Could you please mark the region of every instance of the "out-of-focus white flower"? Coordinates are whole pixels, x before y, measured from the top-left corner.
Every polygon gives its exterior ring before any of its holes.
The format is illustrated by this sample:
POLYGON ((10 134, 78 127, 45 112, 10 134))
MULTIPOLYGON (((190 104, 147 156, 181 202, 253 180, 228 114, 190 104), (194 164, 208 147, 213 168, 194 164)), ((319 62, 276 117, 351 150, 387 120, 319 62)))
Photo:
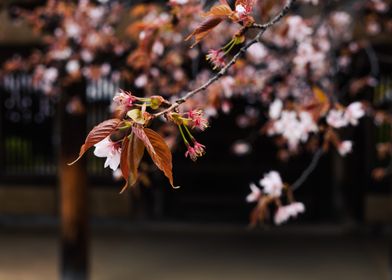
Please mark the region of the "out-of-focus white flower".
POLYGON ((45 69, 43 76, 43 79, 48 82, 53 82, 57 80, 58 74, 58 70, 55 68, 54 67, 50 67, 50 68, 45 69))
POLYGON ((66 69, 67 73, 72 74, 77 73, 80 69, 80 65, 78 61, 79 60, 71 60, 69 61, 68 61, 66 65, 66 69))
POLYGON ((111 65, 108 63, 103 63, 101 66, 101 74, 104 75, 104 76, 109 74, 111 70, 111 65))
POLYGON ((147 84, 148 80, 147 76, 143 74, 141 75, 135 79, 135 86, 139 88, 141 88, 145 86, 147 84))
POLYGON ((234 143, 232 147, 232 150, 235 154, 240 156, 245 155, 250 153, 252 149, 251 145, 249 143, 242 141, 238 141, 234 143))
POLYGON ((297 71, 300 73, 305 73, 308 63, 312 69, 320 71, 324 70, 325 66, 325 54, 321 50, 317 50, 312 43, 310 39, 305 41, 301 41, 297 49, 297 53, 293 60, 297 71))
POLYGON ((169 3, 171 4, 184 5, 188 3, 188 0, 170 0, 169 3))
POLYGON ((296 15, 294 16, 288 16, 287 18, 288 30, 287 34, 288 38, 292 39, 293 40, 299 42, 303 41, 306 37, 311 35, 312 34, 312 30, 305 22, 301 16, 296 15))
POLYGON ((270 105, 269 110, 269 117, 274 120, 278 119, 280 117, 282 110, 283 106, 283 102, 279 99, 275 99, 270 105))
POLYGON ((295 202, 288 205, 279 207, 275 214, 274 219, 275 224, 279 225, 285 222, 291 217, 297 217, 298 214, 305 212, 305 207, 303 203, 299 202, 295 202))
POLYGON ((164 50, 164 45, 159 41, 155 41, 152 47, 152 52, 159 56, 161 56, 163 54, 164 50))
POLYGON ((109 136, 106 138, 94 145, 95 146, 94 155, 98 157, 105 157, 107 158, 104 165, 105 168, 109 166, 113 171, 117 169, 120 163, 121 157, 121 148, 119 144, 114 142, 110 141, 109 136))
POLYGON ((268 55, 268 51, 264 46, 263 44, 259 43, 255 44, 254 44, 249 47, 247 53, 253 63, 258 64, 264 61, 267 55, 268 55))
POLYGON ((352 151, 352 147, 353 145, 352 141, 344 141, 340 143, 338 147, 338 151, 340 155, 344 157, 345 156, 349 153, 353 152, 352 151))
POLYGON ((283 110, 281 114, 279 119, 275 120, 268 132, 269 135, 282 135, 287 141, 290 150, 296 149, 299 143, 307 141, 310 133, 318 131, 318 128, 311 115, 311 114, 305 111, 301 111, 298 115, 296 111, 287 111, 283 110))
POLYGON ((49 52, 49 57, 50 57, 56 60, 64 60, 70 57, 72 53, 72 50, 69 48, 64 48, 62 49, 55 49, 49 52))
POLYGON ((235 84, 235 80, 233 77, 229 76, 226 76, 222 78, 220 83, 222 87, 224 95, 227 98, 231 98, 233 94, 233 88, 235 84))
POLYGON ((339 128, 344 127, 348 125, 348 121, 344 116, 344 111, 340 110, 333 109, 331 110, 330 110, 327 116, 326 120, 329 125, 335 128, 339 128))
POLYGON ((349 123, 354 126, 358 125, 358 120, 364 116, 365 114, 365 112, 363 106, 361 102, 353 102, 347 107, 345 111, 344 116, 348 123, 349 123))
POLYGON ((312 116, 309 112, 305 111, 301 111, 299 114, 300 125, 301 135, 301 141, 304 142, 308 140, 308 137, 310 133, 319 131, 318 130, 318 128, 312 116))
POLYGON ((259 188, 253 183, 251 183, 249 187, 250 187, 251 191, 251 193, 246 197, 246 201, 250 203, 252 202, 256 202, 260 197, 261 196, 261 192, 260 188, 259 188))
POLYGON ((341 11, 335 11, 331 16, 332 23, 336 28, 343 29, 348 28, 351 22, 351 18, 349 14, 347 12, 341 11))
POLYGON ((89 63, 94 59, 94 55, 88 50, 87 49, 83 49, 80 53, 81 57, 83 61, 89 63))
POLYGON ((319 4, 319 0, 302 0, 303 4, 304 3, 315 5, 318 5, 319 4))
POLYGON ((78 38, 80 35, 81 31, 80 26, 76 23, 72 21, 66 21, 65 26, 65 31, 68 36, 68 37, 73 38, 78 38))
POLYGON ((366 24, 366 29, 369 34, 374 35, 379 34, 381 30, 381 26, 380 25, 377 21, 373 20, 369 20, 366 24))
POLYGON ((282 193, 282 190, 284 186, 280 176, 278 172, 276 171, 270 171, 269 173, 265 174, 265 176, 260 180, 259 184, 263 187, 264 193, 268 194, 273 197, 280 197, 282 193))

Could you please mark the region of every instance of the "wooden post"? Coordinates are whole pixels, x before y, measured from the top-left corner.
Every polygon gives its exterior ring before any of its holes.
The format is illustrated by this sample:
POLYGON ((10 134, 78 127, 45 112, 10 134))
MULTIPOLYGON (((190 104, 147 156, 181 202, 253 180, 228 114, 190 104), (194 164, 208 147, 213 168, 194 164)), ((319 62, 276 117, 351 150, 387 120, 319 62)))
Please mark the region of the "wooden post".
MULTIPOLYGON (((61 214, 60 267, 60 279, 65 280, 84 280, 88 278, 88 208, 87 177, 85 160, 83 159, 71 166, 67 165, 77 157, 80 146, 84 141, 86 134, 86 118, 85 114, 69 114, 66 109, 67 103, 70 97, 65 93, 60 104, 60 110, 61 114, 60 119, 60 143, 59 179, 60 187, 60 197, 61 205, 60 210, 61 214)), ((82 92, 86 89, 78 87, 72 90, 82 92)), ((67 90, 71 92, 71 88, 67 90)))

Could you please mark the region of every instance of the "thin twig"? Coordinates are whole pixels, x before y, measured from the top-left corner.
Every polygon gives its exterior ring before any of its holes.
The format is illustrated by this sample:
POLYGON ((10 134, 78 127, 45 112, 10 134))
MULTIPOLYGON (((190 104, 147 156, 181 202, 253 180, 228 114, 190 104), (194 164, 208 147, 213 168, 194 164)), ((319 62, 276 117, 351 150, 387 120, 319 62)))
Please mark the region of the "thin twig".
POLYGON ((255 28, 260 29, 256 36, 251 40, 244 45, 233 57, 228 64, 219 71, 216 75, 211 78, 205 83, 199 87, 187 93, 182 97, 176 100, 170 107, 155 114, 154 113, 154 117, 158 117, 174 110, 187 100, 196 94, 207 89, 211 84, 218 80, 225 75, 231 66, 235 64, 239 57, 243 55, 250 46, 259 41, 264 32, 269 28, 281 20, 289 11, 293 5, 297 0, 288 0, 287 4, 283 8, 279 14, 275 16, 272 20, 264 24, 254 24, 249 28, 255 28))
POLYGON ((310 163, 306 169, 305 169, 301 175, 291 186, 292 191, 294 191, 300 187, 307 179, 311 174, 317 166, 320 159, 324 152, 322 148, 319 148, 315 153, 310 163))

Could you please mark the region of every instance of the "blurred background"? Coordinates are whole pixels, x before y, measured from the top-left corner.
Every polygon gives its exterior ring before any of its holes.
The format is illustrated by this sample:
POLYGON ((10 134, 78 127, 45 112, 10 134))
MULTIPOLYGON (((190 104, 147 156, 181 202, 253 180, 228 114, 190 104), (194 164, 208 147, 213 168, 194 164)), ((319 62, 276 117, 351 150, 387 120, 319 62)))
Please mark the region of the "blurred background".
MULTIPOLYGON (((36 86, 36 73, 19 66, 24 64, 33 64, 31 55, 34 50, 45 50, 46 38, 17 16, 19 9, 32 10, 47 4, 44 0, 3 0, 0 4, 0 65, 14 58, 20 65, 0 74, 0 279, 86 279, 86 274, 91 279, 328 279, 391 279, 391 236, 392 204, 390 175, 376 182, 371 175, 375 168, 389 165, 390 157, 387 152, 380 156, 380 149, 390 150, 391 125, 376 126, 370 118, 364 118, 358 127, 346 132, 355 142, 354 152, 344 159, 333 151, 323 156, 315 170, 296 193, 296 199, 306 204, 306 213, 279 228, 268 222, 254 229, 248 229, 249 215, 253 206, 246 203, 245 198, 249 191, 249 183, 258 180, 268 170, 279 170, 286 182, 294 182, 312 159, 312 152, 302 153, 285 162, 276 158, 278 148, 266 137, 254 137, 254 130, 238 126, 238 116, 248 105, 240 98, 234 100, 236 108, 211 120, 211 126, 206 133, 196 135, 207 148, 207 155, 194 163, 183 157, 185 151, 179 146, 173 153, 173 168, 176 185, 182 186, 177 190, 171 189, 162 175, 145 162, 141 183, 122 194, 118 194, 124 183, 103 166, 104 160, 88 154, 86 160, 77 165, 75 173, 68 170, 63 161, 75 158, 86 134, 92 127, 110 116, 110 101, 118 89, 132 87, 129 82, 114 75, 87 76, 58 86, 61 91, 69 92, 66 101, 51 93, 51 89, 36 86), (73 219, 61 214, 61 201, 72 207, 74 202, 79 211, 73 219), (232 144, 241 138, 252 139, 252 152, 237 152, 250 147, 232 144), (76 230, 76 237, 69 242, 63 228, 76 230), (71 194, 62 188, 63 184, 75 184, 71 194), (75 272, 67 274, 66 270, 76 268, 75 272), (79 112, 79 100, 83 105, 79 112)), ((377 95, 377 105, 389 109, 392 95, 392 81, 391 72, 392 58, 390 38, 380 36, 369 42, 378 62, 380 83, 375 87, 364 87, 362 95, 372 103, 377 95)), ((366 53, 359 53, 354 59, 352 76, 361 75, 371 67, 366 53)), ((115 32, 121 33, 121 27, 129 20, 123 14, 115 32)), ((105 62, 113 69, 119 63, 114 59, 105 62)), ((141 2, 123 1, 128 8, 141 2)))

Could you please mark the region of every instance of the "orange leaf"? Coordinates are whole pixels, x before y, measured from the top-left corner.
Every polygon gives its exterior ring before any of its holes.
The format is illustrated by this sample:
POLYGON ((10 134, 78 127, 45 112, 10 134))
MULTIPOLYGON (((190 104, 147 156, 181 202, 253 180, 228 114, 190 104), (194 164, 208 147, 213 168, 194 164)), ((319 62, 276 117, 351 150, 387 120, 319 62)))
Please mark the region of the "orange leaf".
POLYGON ((228 17, 229 17, 234 13, 231 9, 229 5, 225 4, 221 4, 213 7, 207 12, 203 14, 203 16, 228 17))
POLYGON ((132 131, 144 144, 148 150, 152 150, 153 151, 154 149, 150 141, 150 140, 146 134, 144 129, 143 126, 134 124, 132 127, 132 131))
POLYGON ((144 152, 144 143, 137 137, 136 137, 134 133, 131 133, 130 136, 125 139, 123 143, 123 147, 121 156, 121 160, 120 167, 121 165, 122 174, 124 178, 127 182, 123 188, 120 192, 121 193, 126 190, 128 186, 133 186, 137 182, 138 176, 138 168, 142 159, 144 152))
POLYGON ((120 168, 122 173, 123 178, 127 181, 128 181, 129 173, 128 153, 129 145, 129 137, 125 137, 122 143, 121 154, 120 164, 120 168))
POLYGON ((318 102, 322 103, 326 103, 330 101, 329 100, 327 96, 324 92, 324 91, 319 88, 320 87, 315 86, 312 88, 313 90, 314 95, 318 102))
POLYGON ((194 47, 197 44, 215 27, 223 20, 223 18, 218 16, 214 16, 209 18, 200 24, 192 33, 187 36, 185 40, 188 40, 194 36, 195 37, 195 41, 193 45, 190 47, 194 47))
POLYGON ((133 186, 136 182, 138 178, 138 168, 143 157, 145 147, 143 142, 137 137, 133 134, 131 134, 129 144, 129 154, 128 158, 129 170, 129 182, 130 186, 133 186))
POLYGON ((172 156, 171 152, 164 139, 157 133, 151 129, 145 128, 144 130, 145 134, 148 138, 153 148, 146 146, 147 150, 153 161, 160 170, 164 172, 165 175, 168 179, 173 188, 174 186, 173 182, 172 167, 172 156))
POLYGON ((84 144, 81 146, 78 158, 74 161, 72 162, 67 165, 71 165, 78 161, 88 149, 105 138, 112 132, 114 131, 120 122, 120 119, 114 118, 116 119, 110 119, 103 122, 93 128, 87 136, 84 144))

